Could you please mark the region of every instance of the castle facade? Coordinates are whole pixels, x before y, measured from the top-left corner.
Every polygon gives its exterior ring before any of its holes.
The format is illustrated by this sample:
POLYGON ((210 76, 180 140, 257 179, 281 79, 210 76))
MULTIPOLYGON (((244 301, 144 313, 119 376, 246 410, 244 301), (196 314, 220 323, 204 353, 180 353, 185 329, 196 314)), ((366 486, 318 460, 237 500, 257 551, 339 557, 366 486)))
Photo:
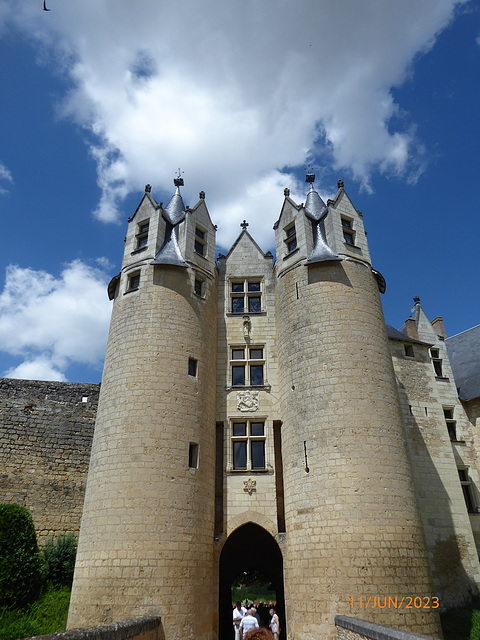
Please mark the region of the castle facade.
POLYGON ((215 229, 206 208, 204 192, 194 207, 185 207, 177 180, 177 190, 165 208, 152 198, 149 185, 128 226, 121 271, 108 286, 113 310, 92 446, 69 618, 69 629, 147 615, 160 615, 167 640, 194 638, 228 640, 232 634, 231 584, 241 572, 256 568, 273 582, 285 639, 334 638, 334 615, 343 614, 440 637, 438 610, 465 603, 480 582, 477 547, 480 543, 479 480, 475 441, 480 402, 471 343, 447 337, 440 317, 430 323, 417 298, 414 314, 399 331, 385 325, 380 298, 386 281, 372 266, 362 217, 339 182, 336 196, 324 204, 311 182, 304 204, 294 203, 287 191, 275 228, 276 259, 261 250, 249 233, 247 222, 227 255, 215 256, 215 229), (461 370, 469 353, 471 369, 459 398, 449 351, 461 370), (390 597, 396 606, 364 606, 369 599, 390 597))

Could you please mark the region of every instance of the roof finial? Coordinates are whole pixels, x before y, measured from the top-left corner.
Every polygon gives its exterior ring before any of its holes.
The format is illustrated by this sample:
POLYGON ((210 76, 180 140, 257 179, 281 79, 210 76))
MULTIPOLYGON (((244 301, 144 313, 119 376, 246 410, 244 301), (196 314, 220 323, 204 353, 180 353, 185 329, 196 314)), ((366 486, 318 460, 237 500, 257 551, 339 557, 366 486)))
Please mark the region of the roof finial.
POLYGON ((247 220, 243 220, 243 222, 239 225, 243 228, 242 229, 246 231, 246 230, 249 225, 246 221, 247 220))
POLYGON ((415 304, 420 304, 420 297, 416 296, 415 295, 414 300, 415 304))
POLYGON ((146 184, 145 187, 145 193, 150 193, 151 191, 151 186, 150 184, 146 184))
POLYGON ((338 189, 342 189, 344 188, 344 184, 343 180, 338 180, 337 185, 338 189))
POLYGON ((174 179, 174 184, 176 187, 183 186, 184 186, 184 181, 180 174, 185 173, 183 172, 182 172, 179 167, 178 170, 178 177, 177 175, 174 179))
POLYGON ((305 182, 309 183, 313 183, 315 180, 315 175, 313 172, 313 167, 312 167, 309 165, 305 170, 307 171, 306 175, 305 182))

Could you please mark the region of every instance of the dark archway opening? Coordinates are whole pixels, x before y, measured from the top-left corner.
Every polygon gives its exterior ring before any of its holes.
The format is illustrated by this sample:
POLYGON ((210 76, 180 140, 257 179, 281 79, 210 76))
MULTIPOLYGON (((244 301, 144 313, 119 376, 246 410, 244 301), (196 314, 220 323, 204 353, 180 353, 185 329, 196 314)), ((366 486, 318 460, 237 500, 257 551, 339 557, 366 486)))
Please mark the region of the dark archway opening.
POLYGON ((286 638, 285 631, 285 614, 283 572, 283 559, 279 546, 273 537, 263 528, 253 523, 247 523, 232 533, 223 547, 220 558, 219 589, 219 640, 233 640, 234 636, 232 610, 232 597, 231 592, 232 584, 239 574, 256 570, 265 576, 271 582, 277 598, 276 611, 280 619, 281 631, 281 640, 286 638))

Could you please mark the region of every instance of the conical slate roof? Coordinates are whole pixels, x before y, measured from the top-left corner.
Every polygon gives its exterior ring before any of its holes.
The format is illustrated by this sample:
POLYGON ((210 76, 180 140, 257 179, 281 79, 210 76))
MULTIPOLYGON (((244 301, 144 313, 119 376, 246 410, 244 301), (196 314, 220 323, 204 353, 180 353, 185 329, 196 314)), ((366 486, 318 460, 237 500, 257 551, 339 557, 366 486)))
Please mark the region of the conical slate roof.
POLYGON ((308 192, 305 204, 305 210, 308 217, 313 220, 318 221, 328 212, 328 208, 314 188, 312 183, 308 192))
POLYGON ((314 247, 307 263, 337 260, 341 260, 329 246, 326 240, 326 236, 324 224, 324 220, 328 212, 328 208, 314 188, 312 183, 305 202, 305 211, 308 218, 312 221, 312 225, 314 238, 314 247))
POLYGON ((163 211, 163 215, 168 222, 169 222, 174 226, 180 222, 185 218, 185 207, 181 196, 179 187, 177 185, 176 191, 163 211))

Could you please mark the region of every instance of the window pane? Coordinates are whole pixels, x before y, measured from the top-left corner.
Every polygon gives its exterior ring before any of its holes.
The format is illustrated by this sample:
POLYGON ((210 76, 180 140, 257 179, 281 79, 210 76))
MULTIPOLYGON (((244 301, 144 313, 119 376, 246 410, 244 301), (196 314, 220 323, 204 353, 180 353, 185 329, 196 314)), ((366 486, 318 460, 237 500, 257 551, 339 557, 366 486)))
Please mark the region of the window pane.
POLYGON ((148 240, 148 236, 147 235, 140 237, 138 240, 138 248, 142 248, 146 246, 147 246, 148 240))
POLYGON ((253 359, 263 359, 263 349, 260 349, 256 348, 254 349, 250 349, 250 358, 253 359))
POLYGON ((232 359, 237 360, 243 360, 244 358, 245 352, 244 354, 244 349, 232 349, 232 359))
POLYGON ((262 422, 251 422, 251 435, 254 436, 263 436, 264 434, 264 423, 262 422))
POLYGON ((140 225, 139 232, 142 233, 147 233, 149 229, 149 224, 147 221, 147 223, 140 225))
POLYGON ((194 288, 195 295, 196 294, 200 296, 202 295, 202 281, 195 279, 194 288))
POLYGON ((202 239, 204 239, 205 235, 205 232, 201 230, 197 227, 195 231, 196 236, 202 239))
POLYGON ((353 221, 342 218, 341 221, 343 227, 348 228, 352 228, 352 222, 353 221))
POLYGON ((260 282, 248 282, 248 290, 249 292, 253 292, 260 291, 260 282))
POLYGON ((253 385, 263 385, 263 365, 254 365, 250 366, 250 384, 253 385))
POLYGON ((265 441, 251 441, 251 449, 252 469, 257 469, 265 467, 265 441))
POLYGON ((345 231, 344 232, 343 234, 345 243, 349 244, 353 246, 354 244, 353 238, 353 234, 352 234, 345 231))
POLYGON ((195 251, 199 254, 203 256, 205 251, 205 245, 200 242, 196 240, 195 243, 195 251))
POLYGON ((246 441, 239 442, 233 442, 233 463, 234 469, 246 469, 246 453, 247 453, 246 449, 247 445, 246 441))
POLYGON ((245 291, 244 290, 244 283, 243 282, 239 283, 232 283, 232 292, 236 292, 236 293, 245 291))
POLYGON ((293 240, 287 243, 287 249, 289 253, 293 252, 297 247, 297 241, 298 240, 294 239, 293 240))
POLYGON ((242 423, 238 422, 239 423, 233 423, 233 436, 246 436, 246 424, 247 423, 243 422, 242 423))
POLYGON ((293 225, 293 226, 286 230, 286 237, 288 238, 294 236, 296 232, 295 225, 293 225))
POLYGON ((261 298, 259 297, 249 297, 248 300, 248 308, 249 312, 253 313, 260 312, 261 310, 261 298))
POLYGON ((243 366, 233 366, 232 369, 232 385, 235 386, 241 385, 241 386, 245 385, 245 367, 243 366))
POLYGON ((243 313, 244 311, 244 301, 243 297, 241 298, 232 298, 232 312, 235 313, 243 313))

